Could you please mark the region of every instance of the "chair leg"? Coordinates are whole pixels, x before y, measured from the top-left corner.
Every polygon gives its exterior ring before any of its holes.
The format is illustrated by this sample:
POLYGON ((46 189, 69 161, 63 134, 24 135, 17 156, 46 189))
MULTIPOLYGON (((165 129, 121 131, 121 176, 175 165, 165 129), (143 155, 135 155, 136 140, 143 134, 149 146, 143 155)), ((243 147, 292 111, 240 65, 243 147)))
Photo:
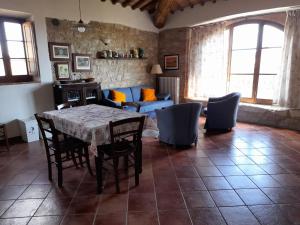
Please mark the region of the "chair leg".
POLYGON ((61 155, 58 153, 56 153, 55 156, 57 168, 58 176, 58 186, 61 187, 62 187, 63 181, 62 166, 61 155))
POLYGON ((47 162, 48 166, 48 177, 49 181, 52 181, 52 169, 51 160, 50 159, 46 160, 49 162, 47 162))
POLYGON ((128 172, 128 168, 129 156, 127 155, 128 156, 124 156, 124 164, 125 172, 128 172))
MULTIPOLYGON (((76 168, 78 169, 78 165, 75 155, 74 150, 69 151, 71 152, 71 154, 72 160, 76 168)), ((66 155, 66 157, 67 157, 67 156, 66 155)))
POLYGON ((139 185, 139 181, 140 165, 140 157, 138 156, 139 152, 136 151, 134 154, 135 156, 135 160, 134 164, 135 168, 135 186, 138 186, 139 185))
POLYGON ((93 176, 93 174, 90 164, 89 154, 88 150, 88 146, 86 144, 84 147, 84 155, 88 170, 91 176, 93 176))
POLYGON ((82 153, 82 148, 78 149, 78 157, 79 155, 78 159, 79 157, 80 166, 83 167, 84 167, 83 161, 82 158, 83 154, 82 153))
POLYGON ((117 193, 120 193, 119 181, 118 166, 119 162, 119 158, 114 158, 113 161, 114 173, 115 179, 116 189, 117 193))
POLYGON ((98 156, 95 156, 96 175, 97 183, 97 194, 101 194, 103 189, 103 183, 102 168, 103 160, 103 156, 102 154, 98 152, 98 156))
POLYGON ((138 154, 137 155, 137 159, 139 163, 139 173, 142 173, 142 143, 141 141, 138 145, 138 149, 137 150, 138 154))

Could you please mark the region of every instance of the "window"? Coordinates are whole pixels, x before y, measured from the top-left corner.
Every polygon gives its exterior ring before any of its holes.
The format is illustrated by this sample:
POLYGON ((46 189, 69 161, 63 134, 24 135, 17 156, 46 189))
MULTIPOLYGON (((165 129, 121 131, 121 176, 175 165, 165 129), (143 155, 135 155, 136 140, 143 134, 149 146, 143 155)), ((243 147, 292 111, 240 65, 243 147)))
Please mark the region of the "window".
POLYGON ((279 69, 284 36, 283 27, 277 24, 265 21, 256 21, 236 24, 230 28, 229 70, 229 91, 233 92, 237 91, 242 93, 242 101, 251 103, 272 104, 274 86, 276 82, 277 74, 279 69))
POLYGON ((37 75, 37 71, 36 54, 33 31, 31 22, 27 22, 15 19, 7 18, 0 18, 0 83, 8 83, 21 82, 32 81, 35 75, 37 75))

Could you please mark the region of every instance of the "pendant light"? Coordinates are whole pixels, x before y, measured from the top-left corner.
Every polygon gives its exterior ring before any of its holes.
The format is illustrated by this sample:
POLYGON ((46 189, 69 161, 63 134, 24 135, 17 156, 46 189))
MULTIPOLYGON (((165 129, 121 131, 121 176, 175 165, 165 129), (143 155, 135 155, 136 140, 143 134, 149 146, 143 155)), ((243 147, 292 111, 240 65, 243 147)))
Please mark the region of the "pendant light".
POLYGON ((79 0, 79 9, 80 19, 77 24, 77 28, 78 32, 82 33, 86 31, 86 23, 85 25, 82 19, 81 12, 81 0, 79 0))

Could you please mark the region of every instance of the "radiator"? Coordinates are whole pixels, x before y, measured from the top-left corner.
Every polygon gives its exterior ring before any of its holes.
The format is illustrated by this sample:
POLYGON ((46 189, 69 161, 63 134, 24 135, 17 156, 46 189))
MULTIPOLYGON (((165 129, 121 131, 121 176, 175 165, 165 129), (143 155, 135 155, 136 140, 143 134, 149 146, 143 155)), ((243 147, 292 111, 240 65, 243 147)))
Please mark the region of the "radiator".
POLYGON ((175 104, 178 104, 179 102, 180 84, 180 78, 178 77, 158 77, 159 85, 159 93, 168 93, 171 95, 171 99, 173 100, 175 104))

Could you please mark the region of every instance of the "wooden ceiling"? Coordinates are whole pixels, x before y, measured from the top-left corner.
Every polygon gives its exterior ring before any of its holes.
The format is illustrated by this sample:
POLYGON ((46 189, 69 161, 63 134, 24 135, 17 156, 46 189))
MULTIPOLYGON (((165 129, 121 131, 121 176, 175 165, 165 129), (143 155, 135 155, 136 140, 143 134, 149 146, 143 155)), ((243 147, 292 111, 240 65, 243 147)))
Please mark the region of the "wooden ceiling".
MULTIPOLYGON (((123 7, 131 7, 134 11, 135 9, 139 9, 142 11, 147 11, 152 15, 154 24, 157 28, 162 28, 165 24, 170 13, 174 14, 174 12, 179 10, 183 11, 186 7, 190 7, 193 8, 194 6, 199 4, 203 6, 207 3, 211 2, 216 4, 217 0, 112 0, 110 1, 114 4, 120 3, 123 7)), ((101 1, 105 1, 107 0, 103 0, 101 1)))

